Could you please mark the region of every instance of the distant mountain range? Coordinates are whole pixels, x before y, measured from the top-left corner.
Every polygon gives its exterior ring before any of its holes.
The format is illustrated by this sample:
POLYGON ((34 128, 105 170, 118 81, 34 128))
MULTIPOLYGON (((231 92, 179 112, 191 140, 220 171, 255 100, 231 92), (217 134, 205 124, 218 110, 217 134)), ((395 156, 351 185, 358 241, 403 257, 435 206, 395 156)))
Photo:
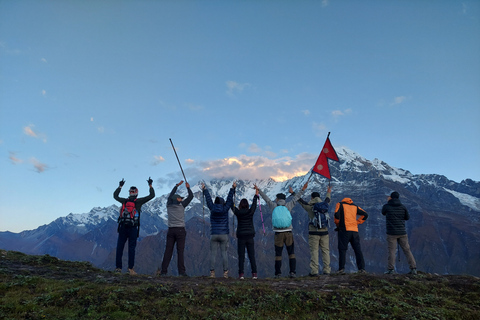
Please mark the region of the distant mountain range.
MULTIPOLYGON (((378 273, 385 271, 387 250, 386 245, 385 218, 381 213, 382 206, 386 201, 386 195, 395 190, 401 194, 401 201, 408 208, 411 218, 406 224, 412 250, 417 262, 419 271, 443 274, 468 274, 480 276, 480 182, 467 179, 459 183, 450 180, 444 176, 433 174, 414 175, 408 171, 390 166, 386 163, 377 159, 371 161, 346 148, 338 148, 337 153, 341 162, 329 162, 332 178, 332 205, 329 213, 333 216, 333 206, 347 196, 370 214, 368 220, 359 226, 362 248, 365 258, 367 271, 378 273)), ((119 206, 113 205, 105 208, 96 207, 84 214, 70 214, 33 230, 18 233, 0 232, 0 248, 32 254, 48 254, 62 259, 88 261, 102 268, 113 269, 117 236, 117 219, 119 206)), ((165 246, 166 230, 166 206, 167 194, 155 198, 143 206, 140 237, 138 242, 135 269, 140 273, 153 274, 161 263, 165 246)), ((209 270, 209 211, 202 201, 202 194, 199 185, 191 185, 195 198, 187 208, 186 215, 187 224, 186 263, 187 272, 191 275, 207 275, 209 270)), ((255 213, 256 237, 256 253, 260 277, 271 277, 274 273, 274 249, 271 222, 271 211, 262 199, 261 210, 266 231, 264 236, 259 207, 255 213)), ((298 192, 308 179, 310 174, 281 182, 271 180, 237 181, 236 204, 243 198, 247 198, 250 204, 254 194, 253 185, 255 183, 273 199, 278 192, 288 193, 289 185, 298 192)), ((292 210, 298 275, 305 275, 309 273, 308 225, 307 213, 298 205, 292 210)), ((314 174, 303 198, 309 201, 311 192, 318 191, 324 198, 329 180, 314 174)), ((237 266, 236 239, 233 235, 233 228, 237 221, 230 217, 230 232, 229 259, 231 274, 236 276, 237 266)), ((227 196, 233 180, 214 180, 205 182, 212 195, 227 196)), ((332 225, 329 230, 332 265, 332 270, 338 270, 337 236, 332 225)), ((398 272, 408 272, 408 266, 402 252, 396 263, 398 272)), ((347 260, 347 271, 356 271, 353 251, 349 248, 347 260)), ((174 254, 169 272, 176 276, 176 255, 174 254)), ((285 251, 283 269, 287 275, 287 259, 285 251)), ((246 258, 246 273, 251 272, 246 258)), ((217 270, 221 270, 219 257, 217 270)))

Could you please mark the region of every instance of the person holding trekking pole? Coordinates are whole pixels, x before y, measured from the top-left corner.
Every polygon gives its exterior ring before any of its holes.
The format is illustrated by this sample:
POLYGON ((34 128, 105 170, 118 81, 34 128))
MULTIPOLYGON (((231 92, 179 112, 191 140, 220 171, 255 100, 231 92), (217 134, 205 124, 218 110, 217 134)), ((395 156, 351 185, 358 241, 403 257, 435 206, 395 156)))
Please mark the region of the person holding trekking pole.
POLYGON ((184 251, 186 238, 185 219, 185 209, 193 199, 193 193, 188 182, 185 185, 187 189, 188 195, 186 199, 176 193, 179 186, 183 184, 183 180, 174 186, 168 198, 167 203, 168 229, 167 234, 166 245, 161 266, 161 270, 157 270, 157 275, 166 276, 168 271, 168 267, 172 257, 175 244, 176 242, 177 250, 177 264, 179 276, 187 276, 184 261, 184 251))
POLYGON ((149 186, 149 195, 141 198, 137 198, 138 194, 138 189, 133 185, 129 190, 129 198, 123 198, 119 197, 120 192, 125 183, 124 178, 119 183, 119 187, 115 190, 113 195, 114 199, 123 204, 120 211, 120 215, 118 219, 118 236, 116 252, 116 267, 115 272, 122 273, 122 257, 125 244, 128 239, 128 270, 131 275, 136 275, 134 269, 135 255, 135 251, 140 229, 140 215, 142 205, 151 200, 155 197, 155 192, 152 186, 153 181, 150 177, 147 181, 149 186))

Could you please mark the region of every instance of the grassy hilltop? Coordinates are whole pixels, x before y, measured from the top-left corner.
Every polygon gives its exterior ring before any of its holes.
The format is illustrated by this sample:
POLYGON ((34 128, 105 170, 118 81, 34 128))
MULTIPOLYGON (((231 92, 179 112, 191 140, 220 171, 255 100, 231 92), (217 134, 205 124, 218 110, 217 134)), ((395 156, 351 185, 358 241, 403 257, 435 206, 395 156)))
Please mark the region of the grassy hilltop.
POLYGON ((480 319, 480 279, 472 276, 443 276, 420 273, 416 276, 372 274, 352 274, 314 278, 302 277, 297 278, 245 280, 199 277, 182 278, 178 277, 159 278, 149 275, 130 276, 97 269, 88 263, 65 261, 49 256, 32 256, 12 251, 0 251, 0 319, 306 319, 480 319))

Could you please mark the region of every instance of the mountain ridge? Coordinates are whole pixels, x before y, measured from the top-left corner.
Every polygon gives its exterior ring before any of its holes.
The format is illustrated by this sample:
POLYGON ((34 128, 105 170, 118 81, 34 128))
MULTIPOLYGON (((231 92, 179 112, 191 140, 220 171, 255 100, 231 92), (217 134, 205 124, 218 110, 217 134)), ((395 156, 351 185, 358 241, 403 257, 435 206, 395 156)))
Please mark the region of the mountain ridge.
MULTIPOLYGON (((441 175, 429 174, 414 175, 407 170, 393 167, 378 159, 371 161, 345 148, 338 148, 339 162, 330 161, 332 192, 332 205, 346 197, 350 197, 371 215, 359 231, 367 262, 367 269, 380 273, 385 267, 385 223, 380 211, 388 193, 394 190, 400 192, 402 201, 410 212, 411 220, 407 222, 407 231, 417 264, 427 272, 480 274, 480 232, 480 183, 469 179, 457 183, 441 175)), ((18 233, 0 232, 0 248, 34 254, 49 254, 64 259, 89 261, 104 268, 111 268, 116 246, 116 224, 119 207, 114 204, 105 208, 95 207, 88 213, 67 215, 39 228, 18 233)), ((152 274, 161 261, 167 228, 166 203, 168 194, 163 194, 142 206, 141 229, 137 252, 137 265, 139 271, 152 274)), ((191 185, 194 198, 186 210, 187 232, 187 249, 196 250, 195 258, 186 268, 201 273, 208 269, 208 255, 209 211, 203 203, 200 182, 191 185)), ((250 202, 254 194, 253 184, 257 184, 272 200, 278 192, 287 193, 290 186, 297 192, 310 177, 309 185, 303 197, 308 200, 311 191, 318 191, 324 198, 328 183, 322 176, 307 174, 276 183, 273 179, 237 181, 236 204, 244 197, 250 202)), ((262 274, 272 273, 273 245, 273 234, 271 230, 271 211, 262 199, 262 214, 267 234, 264 238, 262 223, 258 207, 254 219, 257 231, 256 244, 257 258, 263 267, 262 274)), ((295 247, 300 272, 308 272, 309 253, 306 214, 300 206, 293 208, 295 247)), ((211 194, 225 197, 234 179, 205 180, 211 194)), ((236 266, 237 255, 233 227, 237 224, 231 215, 230 225, 231 233, 229 251, 231 266, 236 266)), ((337 264, 336 234, 330 226, 330 249, 333 270, 337 264)), ((347 269, 355 270, 350 250, 347 269)), ((398 265, 400 271, 405 270, 405 262, 398 265)), ((172 261, 172 273, 176 272, 172 261)))

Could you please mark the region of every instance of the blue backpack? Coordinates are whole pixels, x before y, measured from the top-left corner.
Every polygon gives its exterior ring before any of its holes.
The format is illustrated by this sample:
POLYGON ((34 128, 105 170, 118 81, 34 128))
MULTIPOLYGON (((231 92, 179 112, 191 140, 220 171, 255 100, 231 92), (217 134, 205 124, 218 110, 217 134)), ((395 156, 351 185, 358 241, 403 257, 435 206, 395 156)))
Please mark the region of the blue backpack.
POLYGON ((276 206, 273 211, 272 214, 272 223, 274 228, 278 229, 282 229, 290 227, 292 224, 292 217, 290 211, 284 206, 276 206))
POLYGON ((319 202, 314 204, 313 209, 314 216, 312 220, 311 218, 310 224, 319 229, 327 227, 329 227, 329 221, 330 219, 328 215, 329 205, 326 201, 322 201, 324 202, 319 202))

